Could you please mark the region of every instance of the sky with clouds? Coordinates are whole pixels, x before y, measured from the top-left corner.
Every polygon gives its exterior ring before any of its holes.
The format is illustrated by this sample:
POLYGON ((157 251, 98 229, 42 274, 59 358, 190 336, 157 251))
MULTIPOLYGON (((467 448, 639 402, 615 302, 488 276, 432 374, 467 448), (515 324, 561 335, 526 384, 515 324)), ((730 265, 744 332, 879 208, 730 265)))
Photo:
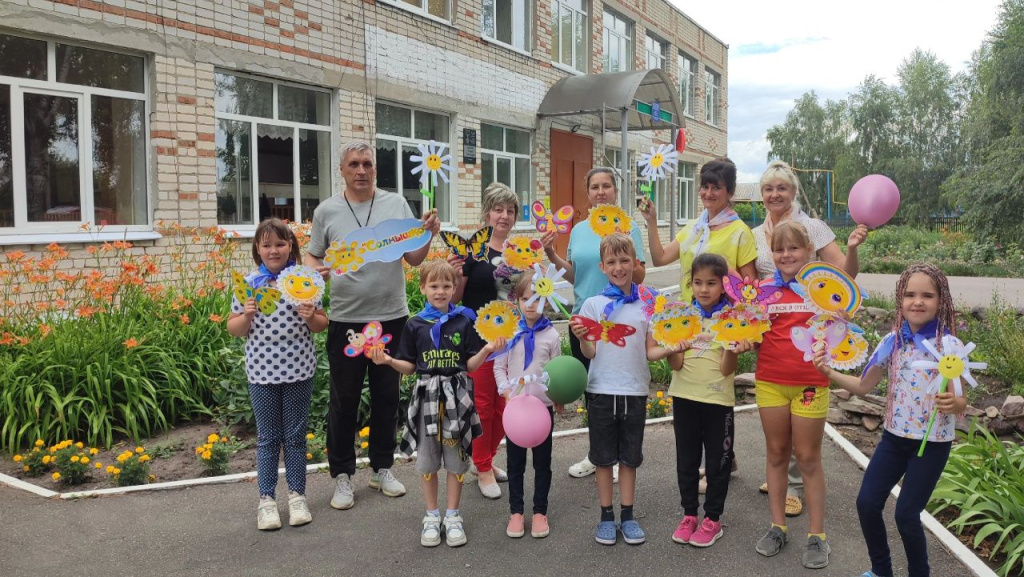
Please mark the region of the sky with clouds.
POLYGON ((720 0, 713 2, 688 2, 669 0, 709 32, 729 45, 728 90, 728 155, 739 165, 739 182, 756 182, 767 165, 768 144, 764 136, 771 126, 782 123, 796 99, 813 89, 820 98, 843 99, 871 73, 893 84, 900 64, 917 47, 934 53, 955 72, 962 71, 996 21, 1001 0, 860 0, 856 2, 837 2, 829 0, 788 0, 772 2, 748 0, 720 0))

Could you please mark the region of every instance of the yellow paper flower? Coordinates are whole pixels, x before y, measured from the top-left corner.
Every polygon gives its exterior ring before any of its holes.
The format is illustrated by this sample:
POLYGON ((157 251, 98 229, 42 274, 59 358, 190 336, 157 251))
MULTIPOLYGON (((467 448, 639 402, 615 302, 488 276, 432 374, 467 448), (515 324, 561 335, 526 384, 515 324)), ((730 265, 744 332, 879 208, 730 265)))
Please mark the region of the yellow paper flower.
POLYGON ((54 472, 52 475, 52 479, 55 481, 59 481, 61 478, 61 474, 58 472, 54 472))

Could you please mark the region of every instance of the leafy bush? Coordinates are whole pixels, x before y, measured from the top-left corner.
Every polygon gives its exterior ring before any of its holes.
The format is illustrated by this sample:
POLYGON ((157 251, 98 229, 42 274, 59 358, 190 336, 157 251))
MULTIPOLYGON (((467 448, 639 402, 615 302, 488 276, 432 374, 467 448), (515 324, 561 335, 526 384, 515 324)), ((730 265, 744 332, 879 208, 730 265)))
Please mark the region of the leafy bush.
MULTIPOLYGON (((950 276, 972 276, 1017 277, 1024 276, 1024 248, 1016 242, 1006 243, 976 238, 966 233, 942 231, 933 232, 908 226, 888 226, 871 232, 866 242, 859 248, 860 272, 869 273, 899 274, 912 263, 921 261, 933 263, 950 276)), ((851 229, 834 228, 838 244, 844 245, 851 229)))
POLYGON ((1003 441, 975 423, 969 433, 961 437, 962 442, 954 446, 944 472, 931 496, 930 511, 934 515, 947 511, 956 517, 946 525, 959 534, 969 531, 974 534, 974 548, 978 549, 984 541, 991 545, 989 559, 1002 558, 998 573, 1004 576, 1021 574, 1024 570, 1024 447, 1009 441, 1003 441))
POLYGON ((972 341, 978 345, 973 355, 977 360, 987 362, 988 368, 985 373, 1001 382, 1012 390, 1014 394, 1024 394, 1024 356, 1020 355, 1024 347, 1024 319, 1017 315, 1017 311, 1000 301, 997 296, 984 315, 984 320, 979 321, 968 315, 966 328, 961 336, 965 342, 972 341))
POLYGON ((205 474, 211 476, 226 475, 229 471, 229 457, 234 452, 228 444, 230 440, 228 436, 221 436, 216 433, 211 433, 203 444, 199 445, 194 449, 198 460, 203 465, 205 474))
POLYGON ((667 416, 672 407, 672 398, 665 395, 664 391, 657 391, 654 399, 649 399, 646 405, 646 410, 647 418, 658 418, 667 416))
POLYGON ((56 470, 52 478, 69 485, 75 485, 83 483, 90 475, 91 471, 89 453, 95 455, 97 451, 94 447, 87 452, 82 442, 74 443, 70 440, 66 440, 50 449, 56 449, 50 461, 56 470))
POLYGON ((116 457, 117 465, 112 465, 107 467, 108 474, 114 477, 115 485, 122 487, 143 484, 155 478, 149 474, 149 464, 151 457, 142 446, 137 446, 134 451, 126 450, 116 457))

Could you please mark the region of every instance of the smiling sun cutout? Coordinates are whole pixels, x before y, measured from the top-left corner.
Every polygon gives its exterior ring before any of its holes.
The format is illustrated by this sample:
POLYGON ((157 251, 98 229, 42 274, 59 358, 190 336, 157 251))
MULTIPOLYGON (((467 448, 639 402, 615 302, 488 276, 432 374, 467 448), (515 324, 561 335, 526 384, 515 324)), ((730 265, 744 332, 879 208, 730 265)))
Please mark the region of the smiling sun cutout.
POLYGON ((668 303, 659 311, 654 313, 651 320, 651 330, 653 338, 659 345, 672 350, 677 349, 682 343, 691 341, 702 333, 702 318, 700 312, 690 304, 680 303, 668 303))
POLYGON ((296 305, 316 302, 322 298, 324 291, 325 283, 321 275, 311 268, 303 265, 295 265, 281 271, 278 284, 283 294, 283 299, 287 302, 296 305))
POLYGON ((474 326, 479 335, 487 342, 491 343, 500 338, 511 339, 517 331, 521 314, 514 304, 508 301, 496 300, 488 303, 476 311, 477 317, 474 326))
POLYGON ((602 204, 591 208, 588 220, 591 227, 595 234, 603 238, 604 237, 615 232, 627 234, 631 231, 632 220, 621 207, 608 204, 602 204))
POLYGON ((820 262, 812 262, 804 266, 795 277, 805 292, 805 300, 820 312, 828 314, 842 314, 851 319, 862 304, 863 296, 859 287, 853 279, 845 272, 832 265, 820 262))

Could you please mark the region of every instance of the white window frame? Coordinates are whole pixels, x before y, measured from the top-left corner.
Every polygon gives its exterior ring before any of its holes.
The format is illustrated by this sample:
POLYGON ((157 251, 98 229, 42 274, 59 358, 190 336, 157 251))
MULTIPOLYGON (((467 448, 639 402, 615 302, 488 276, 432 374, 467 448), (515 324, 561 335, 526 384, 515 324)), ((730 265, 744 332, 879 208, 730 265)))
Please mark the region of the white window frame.
POLYGON ((552 0, 551 8, 553 37, 560 39, 556 50, 556 42, 552 41, 552 62, 555 67, 576 74, 586 74, 587 70, 589 51, 585 49, 583 54, 577 53, 576 42, 572 42, 572 62, 561 62, 561 24, 560 15, 561 11, 567 11, 573 15, 572 24, 573 31, 572 36, 575 40, 577 25, 579 26, 586 46, 590 36, 587 4, 587 0, 581 0, 582 10, 572 6, 565 0, 552 0))
POLYGON ((438 16, 429 12, 427 7, 429 3, 428 0, 419 0, 419 7, 403 0, 380 0, 380 2, 421 16, 440 23, 451 25, 452 23, 453 4, 452 0, 445 0, 447 16, 438 16))
POLYGON ((720 94, 721 90, 721 75, 712 70, 711 68, 705 67, 705 94, 706 120, 707 124, 717 127, 721 121, 721 108, 720 104, 721 98, 720 94))
MULTIPOLYGON (((497 160, 507 158, 510 162, 510 174, 513 182, 518 182, 517 176, 516 159, 528 161, 529 173, 526 178, 529 188, 526 192, 526 197, 520 196, 520 191, 513 189, 519 197, 520 206, 518 208, 520 214, 515 224, 515 228, 531 228, 531 215, 529 209, 535 197, 535 182, 533 178, 532 155, 534 135, 532 130, 517 127, 488 123, 481 123, 503 129, 503 149, 507 149, 508 135, 508 129, 526 133, 529 137, 529 148, 532 153, 515 153, 484 148, 479 148, 481 167, 483 171, 483 153, 492 154, 495 162, 491 173, 495 175, 495 181, 497 181, 497 160)), ((511 187, 511 183, 505 183, 511 187)), ((481 125, 481 135, 483 130, 481 125)))
POLYGON ((696 212, 697 189, 696 185, 697 165, 693 163, 679 162, 677 166, 677 172, 675 177, 676 191, 678 195, 677 206, 677 224, 684 224, 696 218, 695 210, 696 212), (685 167, 691 167, 690 175, 686 175, 685 167))
MULTIPOLYGON (((448 142, 434 141, 446 145, 445 154, 452 154, 451 162, 452 172, 448 174, 449 178, 447 199, 443 200, 450 219, 442 221, 444 227, 453 227, 457 224, 454 206, 454 200, 457 196, 458 166, 459 159, 455 151, 455 145, 451 142, 458 139, 455 133, 456 121, 454 113, 435 110, 407 105, 385 100, 379 100, 374 105, 374 113, 376 117, 376 104, 383 104, 388 106, 410 110, 410 136, 400 136, 376 132, 374 144, 375 157, 378 140, 384 140, 396 142, 396 165, 398 184, 397 194, 404 196, 401 189, 402 179, 405 173, 403 165, 404 159, 402 154, 403 146, 409 146, 413 148, 420 144, 430 144, 429 140, 415 138, 416 111, 448 117, 448 142)), ((437 201, 435 197, 434 207, 437 208, 437 201)), ((374 126, 381 126, 376 121, 374 126)), ((379 167, 375 161, 375 169, 379 167)), ((442 183, 440 178, 437 183, 442 183)))
POLYGON ((655 69, 664 70, 667 62, 667 43, 652 34, 648 33, 645 38, 645 62, 648 69, 655 69), (653 58, 657 63, 657 66, 652 68, 650 64, 653 58))
POLYGON ((619 44, 619 49, 625 52, 625 61, 624 66, 614 70, 610 68, 609 50, 605 49, 603 55, 603 72, 624 72, 634 69, 634 45, 633 41, 635 24, 613 10, 604 9, 603 17, 603 46, 608 47, 613 41, 619 44), (626 34, 620 33, 613 28, 609 28, 604 22, 610 16, 615 24, 625 24, 626 34))
POLYGON ((521 53, 529 55, 532 47, 531 37, 532 9, 531 0, 490 0, 492 9, 490 14, 495 32, 497 31, 497 2, 508 2, 512 4, 511 10, 512 18, 512 43, 508 43, 498 39, 496 35, 488 35, 485 25, 485 19, 488 15, 488 8, 486 4, 482 4, 481 15, 481 35, 487 41, 521 53), (522 46, 515 45, 517 40, 522 41, 522 46))
POLYGON ((0 228, 0 244, 61 241, 68 242, 80 241, 84 237, 92 238, 98 236, 96 231, 82 231, 85 223, 94 224, 93 146, 91 110, 91 100, 95 96, 141 101, 144 107, 143 114, 145 147, 147 223, 131 225, 103 225, 103 236, 126 240, 153 238, 152 234, 130 234, 152 232, 154 204, 151 192, 153 175, 149 121, 150 105, 149 59, 143 54, 118 48, 114 49, 26 34, 20 32, 6 35, 47 43, 47 81, 6 76, 0 76, 0 84, 8 85, 10 94, 11 144, 14 226, 0 228), (24 96, 26 92, 32 94, 43 94, 76 99, 78 104, 79 139, 78 146, 80 192, 79 221, 28 222, 27 175, 25 164, 24 119, 24 96), (57 82, 56 48, 58 44, 102 51, 143 58, 143 93, 57 82))
POLYGON ((696 91, 697 61, 681 51, 678 56, 678 71, 680 82, 679 90, 682 112, 687 117, 694 118, 696 105, 695 95, 696 91))
MULTIPOLYGON (((253 208, 253 224, 235 224, 225 223, 217 225, 227 230, 242 233, 253 233, 261 220, 259 194, 258 124, 292 129, 292 178, 294 215, 290 220, 301 223, 301 194, 300 129, 326 133, 330 134, 331 166, 327 172, 331 180, 327 185, 328 198, 333 192, 335 167, 334 152, 337 148, 334 130, 334 111, 337 107, 331 90, 311 85, 288 82, 226 69, 216 69, 215 73, 254 80, 272 85, 272 101, 271 118, 260 117, 215 111, 214 132, 218 132, 220 119, 248 123, 250 132, 250 177, 253 208), (328 109, 330 116, 326 125, 304 123, 279 119, 278 94, 279 86, 289 86, 315 92, 327 94, 331 102, 328 109)), ((219 188, 219 174, 217 184, 219 188)))

